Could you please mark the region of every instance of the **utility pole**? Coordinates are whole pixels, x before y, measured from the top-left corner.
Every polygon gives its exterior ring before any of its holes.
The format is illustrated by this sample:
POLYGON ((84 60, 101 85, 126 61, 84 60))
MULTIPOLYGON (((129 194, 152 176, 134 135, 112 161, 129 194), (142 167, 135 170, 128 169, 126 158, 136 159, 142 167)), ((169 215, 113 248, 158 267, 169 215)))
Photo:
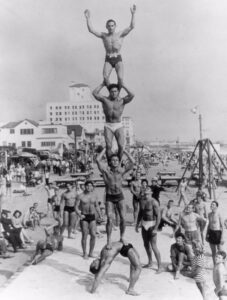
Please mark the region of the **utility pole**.
POLYGON ((75 150, 75 172, 77 172, 77 140, 76 133, 76 129, 74 129, 74 136, 75 150))

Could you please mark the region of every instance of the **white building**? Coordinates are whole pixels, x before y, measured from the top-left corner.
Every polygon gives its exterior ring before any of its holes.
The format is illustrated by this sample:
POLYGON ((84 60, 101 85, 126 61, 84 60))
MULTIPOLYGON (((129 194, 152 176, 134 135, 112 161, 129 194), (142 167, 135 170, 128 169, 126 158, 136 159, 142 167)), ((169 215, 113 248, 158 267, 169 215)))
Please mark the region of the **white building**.
MULTIPOLYGON (((69 149, 74 143, 74 137, 69 135, 67 130, 67 126, 59 124, 49 124, 42 122, 38 123, 29 119, 25 119, 25 120, 17 122, 10 122, 6 124, 0 128, 0 146, 11 146, 27 148, 34 148, 38 150, 50 150, 59 149, 64 144, 69 149)), ((78 136, 77 141, 79 142, 81 137, 78 136)), ((85 136, 84 132, 82 138, 85 136)))
POLYGON ((0 145, 5 146, 26 147, 34 148, 35 147, 36 139, 35 137, 37 136, 39 130, 38 127, 38 123, 34 121, 28 119, 24 119, 26 120, 15 122, 10 122, 4 125, 0 128, 0 145))
POLYGON ((133 122, 131 118, 129 117, 122 117, 122 122, 124 129, 125 141, 126 145, 132 146, 134 143, 135 142, 134 135, 133 122))
POLYGON ((91 93, 89 86, 82 84, 75 84, 69 87, 70 91, 70 102, 53 102, 47 103, 46 112, 46 118, 48 122, 56 124, 60 124, 69 125, 76 124, 80 125, 85 128, 89 132, 94 132, 96 128, 102 130, 105 117, 103 113, 102 106, 99 102, 94 99, 91 93))
MULTIPOLYGON (((95 100, 91 93, 90 86, 83 84, 74 84, 69 87, 70 101, 66 102, 51 102, 47 103, 46 110, 46 118, 50 123, 57 124, 62 124, 67 125, 78 124, 85 128, 87 132, 92 133, 97 132, 96 129, 103 130, 105 121, 105 117, 103 111, 101 103, 95 100)), ((126 144, 131 145, 134 143, 134 138, 133 123, 130 117, 122 117, 122 122, 125 129, 126 144)))

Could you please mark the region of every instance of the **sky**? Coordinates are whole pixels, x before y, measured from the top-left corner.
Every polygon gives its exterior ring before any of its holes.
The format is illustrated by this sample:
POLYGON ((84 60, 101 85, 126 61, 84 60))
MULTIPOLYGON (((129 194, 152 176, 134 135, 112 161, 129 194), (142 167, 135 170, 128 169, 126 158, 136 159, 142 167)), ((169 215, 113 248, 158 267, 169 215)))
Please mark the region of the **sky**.
MULTIPOLYGON (((93 89, 102 82, 102 71, 105 53, 102 41, 88 32, 83 11, 88 8, 91 12, 91 20, 95 29, 104 32, 106 19, 116 19, 118 31, 130 26, 130 7, 135 3, 137 7, 135 29, 125 39, 122 48, 122 54, 125 71, 124 82, 135 94, 133 101, 125 107, 125 115, 132 116, 136 137, 141 140, 171 140, 190 141, 199 139, 199 130, 198 112, 202 116, 203 138, 207 137, 214 141, 227 141, 225 127, 227 114, 227 0, 136 0, 47 0, 0 0, 0 122, 16 121, 28 118, 38 121, 45 119, 46 102, 60 102, 69 100, 69 85, 73 83, 86 83, 93 89), (197 114, 192 114, 191 109, 195 106, 199 106, 197 114)), ((117 80, 114 73, 111 78, 112 83, 117 80)))

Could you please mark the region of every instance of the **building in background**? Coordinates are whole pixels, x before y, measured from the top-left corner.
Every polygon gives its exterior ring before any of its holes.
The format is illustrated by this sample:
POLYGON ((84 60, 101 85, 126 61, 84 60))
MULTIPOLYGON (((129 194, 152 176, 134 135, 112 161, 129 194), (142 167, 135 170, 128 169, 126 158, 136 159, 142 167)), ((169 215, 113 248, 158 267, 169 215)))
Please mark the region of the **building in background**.
POLYGON ((16 122, 10 122, 4 125, 0 128, 0 146, 4 146, 25 147, 34 148, 36 143, 36 137, 38 133, 39 129, 38 127, 39 125, 37 122, 27 119, 24 120, 16 122))

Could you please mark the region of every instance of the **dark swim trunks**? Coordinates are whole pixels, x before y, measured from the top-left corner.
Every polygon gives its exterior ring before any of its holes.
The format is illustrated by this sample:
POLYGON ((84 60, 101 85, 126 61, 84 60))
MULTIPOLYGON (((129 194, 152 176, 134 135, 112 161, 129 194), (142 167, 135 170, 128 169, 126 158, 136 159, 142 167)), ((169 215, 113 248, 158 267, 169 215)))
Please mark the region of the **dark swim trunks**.
POLYGON ((133 201, 139 202, 140 198, 141 197, 137 197, 136 195, 133 195, 133 201))
POLYGON ((111 56, 106 55, 105 62, 111 63, 110 64, 114 69, 115 67, 118 62, 122 62, 122 58, 121 55, 114 56, 110 57, 111 56))
POLYGON ((56 212, 60 212, 60 205, 55 205, 53 210, 56 212))
POLYGON ((80 221, 85 221, 89 223, 93 221, 95 221, 95 214, 82 214, 86 217, 84 218, 80 221))
POLYGON ((128 251, 133 248, 132 244, 128 243, 130 244, 124 245, 123 245, 120 251, 120 253, 123 257, 127 257, 128 255, 128 251))
POLYGON ((65 206, 64 209, 64 211, 71 213, 75 212, 75 210, 74 206, 70 207, 72 206, 65 206))
POLYGON ((124 200, 124 196, 122 192, 119 194, 113 194, 115 195, 110 194, 106 194, 106 201, 109 202, 113 202, 111 203, 115 204, 121 201, 122 200, 124 200))
POLYGON ((213 230, 209 229, 208 232, 207 240, 210 244, 219 245, 221 241, 222 231, 220 230, 213 230))

